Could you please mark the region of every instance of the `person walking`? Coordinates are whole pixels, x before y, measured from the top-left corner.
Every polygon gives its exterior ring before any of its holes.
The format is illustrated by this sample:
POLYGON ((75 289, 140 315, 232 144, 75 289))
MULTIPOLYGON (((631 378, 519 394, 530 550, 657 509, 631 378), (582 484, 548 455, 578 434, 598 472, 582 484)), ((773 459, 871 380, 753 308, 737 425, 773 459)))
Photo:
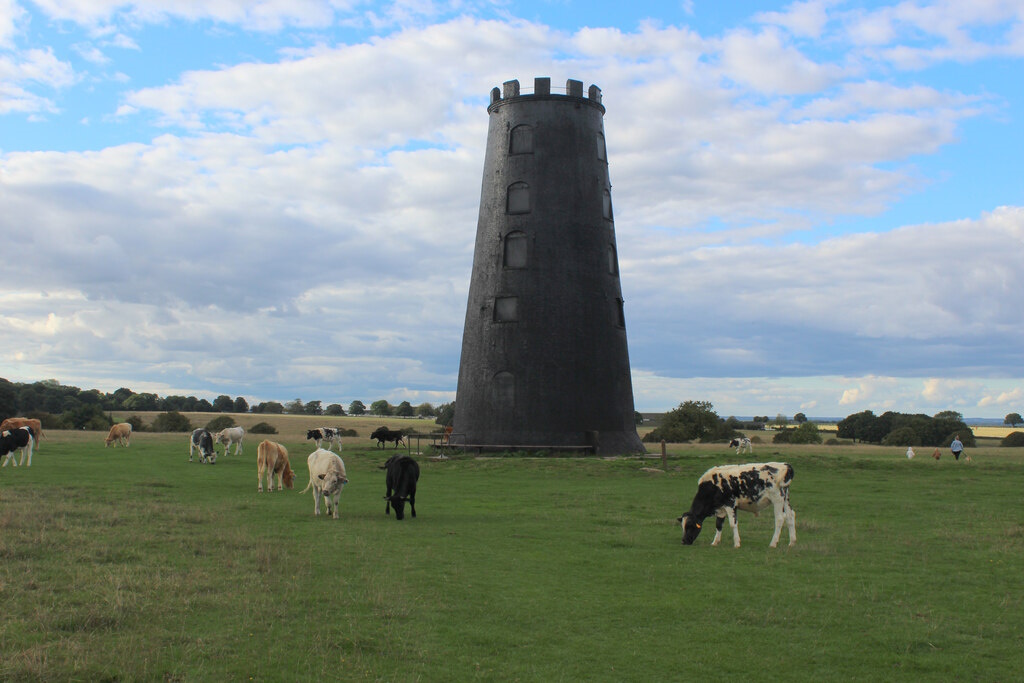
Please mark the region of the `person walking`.
POLYGON ((959 460, 961 454, 964 449, 963 443, 959 440, 959 435, 957 434, 954 438, 950 445, 951 450, 953 457, 954 455, 955 460, 959 460))
POLYGON ((912 446, 907 449, 906 453, 906 457, 909 459, 913 459, 915 457, 915 453, 912 447, 912 446))

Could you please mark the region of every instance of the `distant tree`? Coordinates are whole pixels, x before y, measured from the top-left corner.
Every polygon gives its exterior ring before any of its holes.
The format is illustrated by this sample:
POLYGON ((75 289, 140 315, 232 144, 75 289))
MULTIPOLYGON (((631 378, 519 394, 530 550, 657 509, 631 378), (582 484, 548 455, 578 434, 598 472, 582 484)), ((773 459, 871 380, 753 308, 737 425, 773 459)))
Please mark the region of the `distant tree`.
POLYGON ((17 392, 15 386, 6 379, 0 378, 0 416, 14 416, 18 413, 17 396, 17 392))
POLYGON ((249 412, 249 406, 247 402, 243 397, 239 396, 234 400, 233 405, 233 412, 238 413, 245 413, 249 412))
POLYGON ((248 431, 252 434, 278 434, 277 429, 272 425, 266 422, 260 422, 253 425, 248 431))
POLYGON ((72 428, 78 430, 105 431, 113 424, 113 420, 103 410, 101 405, 97 404, 80 404, 79 406, 63 414, 64 421, 72 428))
POLYGON ((322 407, 322 401, 318 400, 307 402, 303 409, 303 413, 307 415, 323 415, 324 411, 322 407))
POLYGON ((262 402, 252 409, 252 413, 279 414, 284 413, 284 407, 281 403, 274 401, 262 402))
POLYGON ((224 429, 236 426, 236 423, 233 417, 229 415, 220 415, 210 420, 205 426, 206 429, 215 434, 224 429))
POLYGON ((300 398, 295 398, 295 399, 285 404, 284 409, 286 413, 295 415, 304 414, 304 404, 300 398))
POLYGON ((1024 447, 1024 432, 1014 431, 1004 437, 1001 441, 1000 446, 1005 447, 1024 447))
POLYGON ((934 416, 935 419, 945 419, 957 421, 962 421, 963 418, 961 413, 951 410, 937 412, 934 416))
POLYGON ((922 445, 920 436, 912 427, 906 426, 895 429, 889 433, 882 439, 882 445, 891 446, 918 446, 922 445))
POLYGON ((431 403, 426 402, 417 406, 415 412, 417 417, 427 418, 436 416, 437 412, 431 403))
POLYGON ((125 421, 132 425, 132 431, 137 432, 146 431, 146 427, 141 417, 134 415, 128 417, 125 421))
POLYGON ((806 415, 802 412, 798 412, 793 416, 793 421, 799 424, 806 423, 808 419, 806 415))
POLYGON ((865 435, 871 432, 873 425, 877 422, 877 418, 871 410, 866 410, 859 413, 853 414, 846 417, 837 424, 837 438, 866 441, 865 435))
MULTIPOLYGON (((114 409, 119 409, 123 407, 125 401, 136 393, 126 387, 122 387, 114 391, 111 397, 114 404, 114 409)), ((135 429, 134 425, 132 429, 135 429)))
POLYGON ((393 414, 400 417, 410 417, 414 416, 415 412, 409 401, 403 401, 394 409, 393 414))
POLYGON ((325 415, 334 416, 344 416, 345 414, 344 408, 339 404, 336 403, 328 405, 324 412, 325 415))
POLYGON ((644 418, 643 414, 638 411, 634 411, 634 425, 640 425, 644 423, 644 418))
POLYGON ((766 424, 769 422, 769 418, 766 416, 752 416, 752 422, 766 424))
POLYGON ((777 413, 774 423, 776 428, 778 429, 786 427, 788 424, 788 419, 783 413, 777 413))
POLYGON ((190 432, 193 428, 191 423, 188 418, 177 411, 168 411, 157 415, 153 423, 153 431, 160 432, 190 432))
POLYGON ((646 435, 643 440, 649 442, 657 442, 663 440, 674 443, 688 442, 694 440, 705 442, 728 439, 733 436, 734 430, 714 412, 712 403, 705 401, 686 401, 673 410, 665 414, 659 427, 646 435))
POLYGON ((1018 425, 1024 423, 1024 418, 1018 413, 1010 413, 1005 416, 1004 420, 1004 424, 1010 426, 1014 428, 1018 425))
POLYGON ((134 411, 154 411, 159 409, 160 405, 160 397, 154 393, 138 393, 127 398, 122 404, 123 410, 134 411))
POLYGON ((229 395, 219 395, 214 401, 212 405, 214 412, 231 412, 234 407, 234 402, 229 395))
POLYGON ((455 402, 444 404, 442 404, 437 407, 437 417, 434 419, 436 424, 447 427, 453 424, 455 409, 455 402))
POLYGON ((374 415, 389 416, 392 414, 392 409, 388 401, 382 399, 371 403, 370 409, 370 413, 374 415))
POLYGON ((350 415, 363 415, 368 411, 363 401, 355 400, 350 403, 348 410, 350 415))
POLYGON ((214 412, 213 405, 206 399, 199 399, 195 404, 193 410, 199 412, 214 412))

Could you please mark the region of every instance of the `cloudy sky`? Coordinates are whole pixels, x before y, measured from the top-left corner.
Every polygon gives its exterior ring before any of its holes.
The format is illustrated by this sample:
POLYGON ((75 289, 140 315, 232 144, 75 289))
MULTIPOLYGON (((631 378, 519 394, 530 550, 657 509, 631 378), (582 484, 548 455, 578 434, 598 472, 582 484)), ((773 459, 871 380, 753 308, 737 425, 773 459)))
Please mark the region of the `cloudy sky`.
POLYGON ((0 0, 0 228, 6 245, 0 279, 0 376, 20 382, 51 378, 83 388, 279 400, 445 402, 454 399, 481 182, 489 90, 507 80, 575 79, 601 87, 636 408, 660 412, 689 399, 711 401, 720 415, 843 416, 866 409, 997 417, 1024 410, 1024 0, 769 3, 710 0, 396 0, 0 0))

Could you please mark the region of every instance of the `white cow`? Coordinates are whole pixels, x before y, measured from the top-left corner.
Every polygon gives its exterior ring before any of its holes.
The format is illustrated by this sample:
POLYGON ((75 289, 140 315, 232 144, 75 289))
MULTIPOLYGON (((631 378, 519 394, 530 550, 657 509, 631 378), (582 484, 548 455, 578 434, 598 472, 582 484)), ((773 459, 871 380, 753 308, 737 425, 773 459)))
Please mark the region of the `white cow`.
POLYGON ((227 456, 232 443, 235 443, 235 455, 239 455, 242 451, 242 440, 246 431, 241 427, 230 427, 222 430, 215 435, 214 442, 224 445, 224 456, 227 456))
POLYGON ((744 437, 733 438, 728 446, 736 448, 737 456, 743 452, 752 453, 752 444, 750 439, 744 436, 744 437))
POLYGON ((734 547, 740 547, 740 538, 737 526, 736 511, 743 510, 757 514, 761 510, 772 504, 774 509, 775 528, 770 547, 776 547, 779 540, 783 523, 788 523, 789 545, 795 544, 795 514, 789 502, 789 486, 793 478, 793 469, 788 463, 771 462, 713 467, 701 476, 698 483, 698 490, 688 511, 676 520, 681 523, 683 532, 682 543, 690 546, 699 534, 704 520, 712 514, 716 515, 716 534, 711 545, 718 545, 724 520, 728 516, 734 537, 734 547))
POLYGON ((343 487, 348 481, 344 464, 340 456, 331 451, 319 448, 308 456, 307 460, 310 476, 309 485, 301 492, 304 493, 312 487, 314 500, 314 513, 317 517, 320 513, 320 502, 322 497, 326 505, 326 513, 338 519, 338 505, 343 487))

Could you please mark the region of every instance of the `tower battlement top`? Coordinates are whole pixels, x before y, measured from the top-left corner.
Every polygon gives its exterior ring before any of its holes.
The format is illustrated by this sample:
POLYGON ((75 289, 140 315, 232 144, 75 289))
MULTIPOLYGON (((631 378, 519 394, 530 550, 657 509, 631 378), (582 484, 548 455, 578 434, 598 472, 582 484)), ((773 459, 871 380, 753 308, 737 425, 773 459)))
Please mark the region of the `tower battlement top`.
POLYGON ((524 98, 539 98, 552 99, 573 98, 595 106, 604 112, 600 87, 594 85, 590 86, 585 98, 581 81, 570 79, 566 81, 564 92, 553 93, 550 77, 535 77, 533 92, 522 91, 519 80, 515 79, 504 82, 501 88, 495 87, 491 90, 489 112, 507 102, 524 98))

